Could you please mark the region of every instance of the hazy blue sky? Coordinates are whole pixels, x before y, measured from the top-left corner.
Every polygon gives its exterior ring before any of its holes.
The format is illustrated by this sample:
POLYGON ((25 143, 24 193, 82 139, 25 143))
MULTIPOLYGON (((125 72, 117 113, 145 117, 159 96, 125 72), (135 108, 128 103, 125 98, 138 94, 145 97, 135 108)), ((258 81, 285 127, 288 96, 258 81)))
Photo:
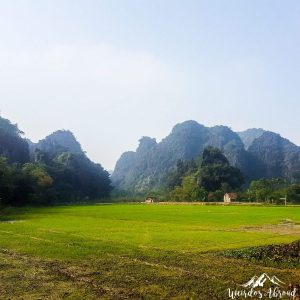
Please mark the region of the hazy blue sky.
POLYGON ((0 0, 0 108, 3 116, 17 122, 28 137, 35 141, 58 129, 70 129, 75 134, 90 157, 111 170, 122 151, 135 149, 141 136, 146 135, 160 139, 167 135, 176 123, 189 119, 194 119, 207 126, 222 124, 229 126, 236 130, 259 127, 278 132, 300 145, 300 1, 296 0, 218 0, 105 0, 0 0))

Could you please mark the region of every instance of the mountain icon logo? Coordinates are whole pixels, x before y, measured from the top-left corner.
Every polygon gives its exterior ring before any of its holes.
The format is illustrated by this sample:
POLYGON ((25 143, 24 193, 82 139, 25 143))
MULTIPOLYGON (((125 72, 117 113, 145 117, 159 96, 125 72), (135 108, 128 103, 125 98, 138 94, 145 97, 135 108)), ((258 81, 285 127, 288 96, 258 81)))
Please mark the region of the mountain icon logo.
POLYGON ((251 288, 262 287, 268 282, 273 284, 279 286, 285 283, 275 276, 270 277, 265 273, 263 273, 263 274, 258 277, 259 276, 254 276, 246 283, 242 285, 243 287, 247 288, 251 288))

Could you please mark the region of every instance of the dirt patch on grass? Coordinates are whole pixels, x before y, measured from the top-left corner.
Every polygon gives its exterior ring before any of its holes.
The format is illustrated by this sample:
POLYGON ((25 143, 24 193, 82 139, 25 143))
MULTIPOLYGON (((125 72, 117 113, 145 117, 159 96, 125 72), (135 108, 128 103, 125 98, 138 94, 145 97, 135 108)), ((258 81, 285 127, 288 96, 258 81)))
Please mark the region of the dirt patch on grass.
POLYGON ((275 224, 267 224, 260 226, 247 226, 237 229, 239 231, 251 231, 260 232, 273 233, 277 233, 281 235, 289 235, 291 234, 296 235, 300 234, 300 224, 293 221, 294 220, 289 219, 285 219, 280 222, 281 223, 275 224))

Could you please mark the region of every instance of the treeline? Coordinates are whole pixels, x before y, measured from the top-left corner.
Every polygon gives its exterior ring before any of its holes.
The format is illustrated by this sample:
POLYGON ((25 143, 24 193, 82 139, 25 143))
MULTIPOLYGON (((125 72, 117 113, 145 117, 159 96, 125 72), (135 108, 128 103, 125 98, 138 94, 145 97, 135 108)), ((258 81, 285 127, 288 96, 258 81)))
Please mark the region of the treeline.
POLYGON ((290 183, 286 180, 281 178, 273 178, 269 179, 262 179, 251 182, 250 187, 239 194, 240 199, 244 201, 272 203, 276 204, 280 204, 284 203, 285 199, 291 203, 300 203, 300 184, 290 183))
POLYGON ((88 159, 84 153, 73 153, 60 145, 52 141, 53 148, 51 153, 35 149, 33 153, 29 153, 29 147, 27 143, 21 136, 22 132, 8 120, 0 118, 0 201, 1 205, 42 205, 84 201, 85 202, 103 199, 108 199, 112 190, 110 178, 108 172, 103 169, 101 165, 94 163, 88 159))

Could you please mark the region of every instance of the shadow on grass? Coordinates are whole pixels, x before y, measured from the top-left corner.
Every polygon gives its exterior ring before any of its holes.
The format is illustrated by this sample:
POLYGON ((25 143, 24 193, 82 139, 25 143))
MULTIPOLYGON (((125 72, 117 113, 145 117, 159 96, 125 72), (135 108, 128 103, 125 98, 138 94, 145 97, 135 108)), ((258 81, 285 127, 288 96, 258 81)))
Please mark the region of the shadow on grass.
POLYGON ((16 221, 20 221, 26 218, 26 214, 31 211, 32 211, 32 208, 28 207, 6 207, 0 206, 0 222, 7 222, 12 221, 10 222, 16 221))

